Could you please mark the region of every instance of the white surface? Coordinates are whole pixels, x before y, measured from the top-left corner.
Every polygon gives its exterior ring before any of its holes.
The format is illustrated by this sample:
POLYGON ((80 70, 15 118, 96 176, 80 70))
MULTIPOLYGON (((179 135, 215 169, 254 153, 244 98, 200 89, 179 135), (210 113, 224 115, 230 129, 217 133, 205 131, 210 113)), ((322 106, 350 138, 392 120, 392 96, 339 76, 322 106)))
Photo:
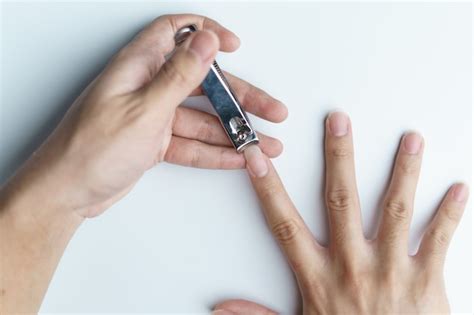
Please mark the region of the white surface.
MULTIPOLYGON (((323 155, 322 146, 323 119, 330 109, 342 108, 351 114, 355 138, 357 172, 365 229, 370 236, 379 211, 378 204, 386 185, 394 153, 403 132, 415 128, 425 135, 426 147, 412 227, 411 248, 415 249, 422 230, 449 185, 458 179, 471 183, 471 9, 469 4, 285 4, 225 4, 171 1, 166 3, 97 3, 4 4, 2 16, 2 90, 0 134, 0 178, 4 181, 52 129, 74 98, 97 73, 111 55, 154 17, 167 13, 192 12, 213 17, 237 33, 242 41, 241 50, 231 55, 219 55, 218 60, 223 67, 267 90, 289 106, 290 116, 283 125, 268 124, 256 119, 254 123, 259 129, 281 138, 285 145, 285 152, 275 163, 296 205, 318 239, 326 241, 325 217, 322 196, 323 155)), ((227 298, 246 298, 260 302, 284 313, 294 313, 298 299, 293 278, 278 248, 268 232, 245 173, 241 171, 208 171, 163 164, 148 173, 128 196, 101 217, 86 222, 72 240, 59 266, 42 307, 42 312, 205 312, 215 303, 227 298)), ((471 311, 471 204, 451 244, 445 275, 453 312, 471 311)))

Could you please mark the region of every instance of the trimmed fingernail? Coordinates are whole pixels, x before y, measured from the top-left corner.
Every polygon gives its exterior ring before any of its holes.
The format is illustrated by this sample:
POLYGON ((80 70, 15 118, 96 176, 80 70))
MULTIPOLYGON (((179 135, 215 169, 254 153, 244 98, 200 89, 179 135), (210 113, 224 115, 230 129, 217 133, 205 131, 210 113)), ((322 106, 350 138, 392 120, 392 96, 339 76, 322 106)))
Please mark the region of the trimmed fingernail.
POLYGON ((228 310, 222 309, 217 309, 219 310, 214 310, 212 313, 212 315, 234 315, 237 314, 233 312, 228 310))
POLYGON ((214 56, 218 48, 218 41, 217 36, 210 32, 206 31, 200 31, 195 34, 191 39, 189 46, 189 50, 195 52, 204 62, 214 57, 214 56))
POLYGON ((236 47, 240 47, 241 43, 241 41, 240 37, 239 37, 234 33, 232 31, 232 33, 234 36, 236 44, 236 47))
POLYGON ((247 162, 246 166, 249 173, 252 177, 260 178, 266 176, 268 172, 268 166, 264 156, 260 148, 256 145, 251 145, 244 150, 244 155, 247 162))
POLYGON ((467 185, 465 184, 459 183, 461 184, 455 184, 452 189, 452 191, 453 199, 458 202, 463 202, 467 200, 469 194, 469 190, 467 185))
POLYGON ((411 132, 411 133, 406 134, 403 139, 403 145, 406 152, 407 153, 413 155, 418 154, 421 148, 422 142, 422 136, 419 134, 415 132, 411 132))
POLYGON ((288 118, 289 114, 288 108, 282 101, 278 100, 279 104, 280 104, 281 108, 283 114, 282 115, 283 119, 281 120, 286 120, 288 118))
POLYGON ((343 112, 334 112, 330 114, 329 114, 328 118, 329 122, 329 128, 331 135, 338 137, 340 137, 344 136, 348 133, 349 125, 349 118, 347 114, 343 112))

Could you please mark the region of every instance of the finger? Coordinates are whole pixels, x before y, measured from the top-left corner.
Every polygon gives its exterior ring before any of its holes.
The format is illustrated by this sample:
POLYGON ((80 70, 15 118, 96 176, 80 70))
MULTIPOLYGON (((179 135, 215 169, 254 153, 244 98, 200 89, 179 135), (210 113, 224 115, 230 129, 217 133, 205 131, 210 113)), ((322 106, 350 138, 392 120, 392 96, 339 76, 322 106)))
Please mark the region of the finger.
MULTIPOLYGON (((237 98, 241 104, 245 111, 247 111, 263 119, 274 122, 282 122, 288 117, 288 111, 285 105, 281 102, 272 97, 264 91, 239 78, 234 76, 229 73, 225 72, 225 76, 237 98)), ((201 87, 199 87, 193 91, 191 95, 202 95, 203 93, 201 87)))
POLYGON ((210 145, 202 142, 176 136, 172 136, 171 140, 164 158, 165 161, 170 163, 198 168, 215 169, 241 169, 245 167, 245 160, 242 154, 237 153, 234 148, 210 145))
POLYGON ((422 154, 424 145, 422 136, 416 133, 412 132, 406 134, 402 139, 395 162, 391 181, 383 205, 383 215, 379 232, 379 240, 384 253, 398 256, 403 254, 407 255, 408 245, 409 228, 413 210, 415 194, 422 161, 422 154))
POLYGON ((297 278, 304 279, 310 274, 314 274, 315 269, 322 264, 322 259, 320 253, 323 249, 315 240, 290 199, 277 173, 269 159, 264 156, 268 169, 265 176, 261 177, 257 177, 248 169, 249 176, 260 202, 269 227, 274 237, 279 244, 287 258, 297 278))
POLYGON ((244 148, 244 155, 246 162, 246 167, 249 173, 254 177, 264 177, 268 172, 268 166, 264 155, 258 145, 250 144, 244 148))
POLYGON ((214 308, 212 315, 245 315, 249 314, 262 315, 276 315, 276 312, 264 306, 245 300, 239 299, 234 300, 230 300, 217 304, 214 308))
POLYGON ((220 43, 219 50, 227 52, 235 51, 240 46, 240 39, 232 32, 213 20, 203 16, 191 14, 180 14, 176 15, 164 15, 157 18, 139 33, 128 46, 130 53, 137 51, 140 52, 149 51, 155 55, 168 55, 175 47, 174 37, 178 30, 191 24, 196 25, 198 30, 204 30, 213 32, 218 38, 220 43))
MULTIPOLYGON (((192 139, 214 145, 231 147, 232 145, 221 124, 216 116, 197 110, 184 107, 178 107, 175 113, 175 117, 173 125, 173 134, 180 137, 192 139)), ((261 133, 257 133, 260 140, 259 145, 263 152, 268 156, 272 158, 276 157, 281 154, 283 147, 282 143, 279 140, 261 133)))
POLYGON ((213 33, 205 31, 200 31, 191 35, 188 41, 178 48, 171 58, 163 65, 154 79, 146 88, 143 95, 144 105, 157 110, 155 111, 157 119, 161 119, 165 125, 174 112, 176 108, 189 94, 195 88, 200 84, 209 70, 210 65, 217 51, 218 40, 213 33))
POLYGON ((418 258, 422 261, 424 266, 442 267, 444 262, 449 244, 455 230, 461 219, 468 198, 469 190, 467 185, 459 183, 452 186, 446 195, 439 208, 434 218, 428 227, 423 237, 420 247, 420 249, 416 256, 418 258))
POLYGON ((203 30, 213 32, 219 39, 219 49, 223 51, 234 51, 239 47, 240 41, 236 35, 212 20, 202 16, 189 14, 181 15, 165 15, 156 19, 144 29, 127 45, 120 50, 108 65, 102 76, 101 84, 106 84, 110 92, 114 95, 118 93, 126 93, 138 90, 153 79, 166 60, 166 56, 175 48, 174 37, 176 32, 181 28, 190 24, 195 24, 199 30, 203 30))
POLYGON ((325 147, 326 171, 326 202, 328 210, 328 216, 330 228, 330 244, 338 249, 337 253, 345 254, 349 253, 358 248, 363 238, 360 215, 359 203, 357 190, 354 164, 351 123, 347 114, 340 112, 332 112, 326 120, 325 147))

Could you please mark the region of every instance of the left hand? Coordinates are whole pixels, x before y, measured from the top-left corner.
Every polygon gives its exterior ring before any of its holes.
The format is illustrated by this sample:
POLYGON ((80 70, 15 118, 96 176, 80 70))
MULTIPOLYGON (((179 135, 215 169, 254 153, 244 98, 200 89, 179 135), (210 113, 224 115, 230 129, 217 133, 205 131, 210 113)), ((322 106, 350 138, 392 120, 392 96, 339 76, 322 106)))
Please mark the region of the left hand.
MULTIPOLYGON (((394 167, 391 182, 383 202, 383 216, 377 238, 368 241, 363 235, 353 156, 352 127, 348 116, 340 112, 331 113, 326 121, 325 151, 326 155, 326 198, 329 226, 329 245, 325 247, 318 243, 293 204, 269 159, 267 160, 269 172, 263 177, 256 177, 248 173, 261 204, 270 229, 285 255, 298 283, 302 300, 303 314, 432 314, 449 313, 449 305, 444 286, 443 267, 450 240, 462 216, 469 194, 467 185, 459 183, 452 186, 445 196, 435 216, 425 232, 418 253, 412 257, 408 253, 408 233, 413 210, 416 187, 421 166, 424 144, 422 137, 416 133, 407 133, 402 139, 394 167)), ((245 300, 229 300, 217 305, 214 315, 261 314, 276 314, 266 307, 245 300)))

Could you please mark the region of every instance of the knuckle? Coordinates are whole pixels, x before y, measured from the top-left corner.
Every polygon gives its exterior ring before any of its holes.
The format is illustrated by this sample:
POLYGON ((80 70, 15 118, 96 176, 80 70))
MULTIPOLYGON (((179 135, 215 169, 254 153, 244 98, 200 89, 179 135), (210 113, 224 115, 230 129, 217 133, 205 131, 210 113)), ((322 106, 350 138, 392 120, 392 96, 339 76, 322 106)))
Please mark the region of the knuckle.
POLYGON ((352 198, 351 194, 348 189, 342 188, 338 188, 340 189, 334 189, 328 190, 326 200, 327 198, 327 203, 329 210, 337 212, 346 212, 350 209, 352 202, 352 198))
POLYGON ((221 149, 220 149, 218 161, 217 163, 218 169, 225 169, 226 164, 225 161, 225 149, 223 148, 221 149))
POLYGON ((344 282, 346 287, 349 291, 360 292, 364 287, 365 280, 367 279, 361 269, 358 263, 354 261, 349 261, 345 260, 342 265, 343 270, 342 271, 344 282))
POLYGON ((258 194, 261 201, 265 203, 272 200, 281 193, 281 188, 280 184, 276 181, 275 180, 271 180, 264 183, 262 183, 262 185, 258 187, 258 194))
POLYGON ((401 228, 397 226, 396 230, 395 228, 386 229, 381 233, 383 237, 383 241, 386 245, 387 246, 392 247, 396 247, 399 243, 403 233, 408 231, 408 228, 401 228))
POLYGON ((362 292, 364 292, 363 291, 365 287, 365 281, 361 275, 352 273, 349 273, 345 275, 346 282, 346 286, 348 290, 352 295, 356 296, 362 292))
POLYGON ((448 207, 444 209, 443 210, 442 212, 446 220, 452 224, 457 224, 460 220, 462 215, 462 211, 459 211, 459 209, 448 207))
POLYGON ((409 212, 408 208, 407 203, 401 200, 397 199, 388 199, 385 205, 385 213, 391 218, 398 221, 405 220, 408 218, 409 212))
POLYGON ((199 166, 201 162, 201 150, 199 145, 195 144, 191 152, 190 163, 189 163, 191 167, 195 167, 195 168, 199 167, 199 166))
POLYGON ((228 148, 222 147, 218 151, 217 155, 218 157, 217 161, 216 166, 219 169, 240 169, 245 168, 245 160, 242 156, 238 156, 238 160, 234 158, 234 153, 229 154, 228 148))
POLYGON ((167 20, 172 19, 170 18, 174 15, 168 14, 164 14, 160 16, 159 16, 156 18, 155 18, 154 22, 165 20, 167 20))
POLYGON ((146 105, 142 102, 138 102, 131 100, 129 102, 130 104, 124 110, 123 116, 124 118, 124 124, 128 123, 133 124, 131 123, 138 122, 139 125, 140 124, 149 117, 148 113, 148 109, 146 105))
POLYGON ((444 229, 440 228, 434 228, 436 229, 432 229, 429 233, 429 237, 437 247, 439 247, 443 248, 447 246, 450 240, 450 236, 449 235, 444 229))
POLYGON ((302 297, 312 305, 318 305, 320 301, 317 300, 323 298, 327 301, 327 284, 322 281, 322 277, 316 272, 312 272, 306 276, 302 277, 298 280, 302 288, 301 293, 302 291, 302 297))
POLYGON ((392 288, 394 284, 396 284, 400 277, 400 275, 399 271, 395 268, 388 266, 390 267, 386 267, 384 272, 382 273, 381 274, 381 281, 385 286, 387 288, 392 288))
POLYGON ((205 140, 203 141, 208 141, 212 139, 213 137, 213 127, 212 120, 209 118, 204 118, 206 119, 202 120, 197 133, 201 139, 205 140))
POLYGON ((353 152, 351 149, 344 146, 339 146, 330 150, 330 156, 335 159, 348 159, 352 158, 353 154, 353 152))
POLYGON ((171 14, 165 14, 155 18, 150 24, 151 27, 164 23, 169 23, 173 30, 176 31, 175 26, 175 16, 174 16, 171 14))
POLYGON ((160 75, 162 76, 168 81, 179 86, 180 86, 184 87, 189 85, 190 80, 188 74, 187 76, 184 70, 179 67, 176 61, 172 59, 169 60, 164 64, 160 71, 160 75))
POLYGON ((274 236, 280 243, 285 244, 291 243, 296 237, 299 231, 300 230, 298 225, 294 219, 287 219, 283 221, 276 224, 272 227, 272 232, 274 236))

